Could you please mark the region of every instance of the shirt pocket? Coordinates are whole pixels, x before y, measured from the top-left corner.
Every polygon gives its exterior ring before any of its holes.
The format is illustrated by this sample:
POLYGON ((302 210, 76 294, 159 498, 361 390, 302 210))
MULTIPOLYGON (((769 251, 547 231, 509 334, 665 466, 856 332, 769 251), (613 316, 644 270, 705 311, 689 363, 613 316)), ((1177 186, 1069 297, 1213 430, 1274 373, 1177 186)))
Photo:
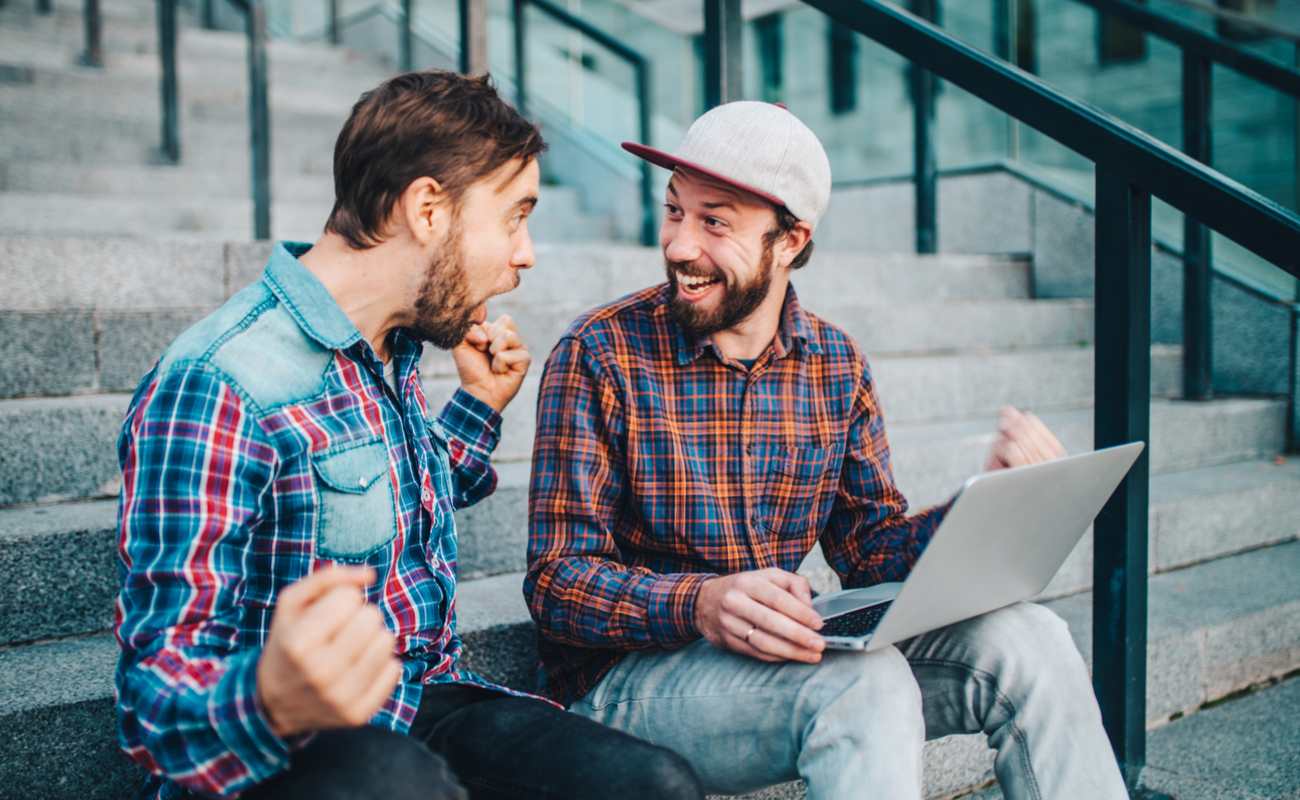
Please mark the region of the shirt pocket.
POLYGON ((785 448, 785 453, 777 461, 767 488, 768 529, 782 538, 793 538, 808 535, 816 536, 819 531, 821 489, 831 448, 818 445, 803 445, 785 448))
POLYGON ((318 518, 316 536, 317 553, 320 557, 336 561, 361 562, 394 539, 397 532, 395 498, 389 474, 390 466, 386 448, 382 440, 377 438, 312 455, 312 466, 316 476, 318 518))

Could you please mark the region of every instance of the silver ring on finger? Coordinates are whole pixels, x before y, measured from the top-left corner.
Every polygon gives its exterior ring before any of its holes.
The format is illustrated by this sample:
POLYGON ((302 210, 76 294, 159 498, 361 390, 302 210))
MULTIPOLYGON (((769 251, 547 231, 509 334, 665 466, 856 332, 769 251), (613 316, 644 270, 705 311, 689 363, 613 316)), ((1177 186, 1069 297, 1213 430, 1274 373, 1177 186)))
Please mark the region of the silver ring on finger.
POLYGON ((750 643, 750 638, 755 631, 757 627, 752 625, 744 637, 744 640, 747 644, 750 643))

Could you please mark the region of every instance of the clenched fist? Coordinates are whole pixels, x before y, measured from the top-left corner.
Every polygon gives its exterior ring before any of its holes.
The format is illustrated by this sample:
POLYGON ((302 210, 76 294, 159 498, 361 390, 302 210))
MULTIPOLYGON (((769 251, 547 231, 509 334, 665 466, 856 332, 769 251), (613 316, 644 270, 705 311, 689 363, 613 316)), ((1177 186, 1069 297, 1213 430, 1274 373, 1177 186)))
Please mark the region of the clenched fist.
POLYGON ((382 706, 401 677, 402 666, 395 654, 395 638, 387 628, 378 607, 366 602, 364 588, 376 579, 372 568, 331 566, 312 574, 284 589, 279 595, 267 641, 257 666, 257 693, 274 732, 282 738, 304 732, 364 725, 382 706))
POLYGON ((494 321, 477 324, 471 329, 462 343, 452 350, 462 387, 468 392, 494 408, 498 413, 502 412, 517 393, 531 363, 531 357, 520 337, 514 321, 506 314, 494 321))
POLYGON ((1003 408, 1000 413, 997 438, 990 450, 984 466, 985 471, 1029 465, 1064 457, 1067 453, 1056 436, 1033 414, 1009 406, 1003 408))

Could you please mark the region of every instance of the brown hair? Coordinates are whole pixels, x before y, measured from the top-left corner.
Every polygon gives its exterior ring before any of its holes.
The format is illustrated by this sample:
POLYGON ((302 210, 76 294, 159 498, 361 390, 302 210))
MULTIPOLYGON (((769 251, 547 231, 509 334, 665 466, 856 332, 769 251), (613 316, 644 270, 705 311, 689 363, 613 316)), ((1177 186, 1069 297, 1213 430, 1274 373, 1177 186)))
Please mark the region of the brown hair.
MULTIPOLYGON (((764 247, 772 247, 777 240, 791 232, 799 221, 786 206, 774 206, 776 218, 776 226, 763 235, 764 247)), ((814 248, 814 244, 811 237, 804 247, 793 259, 790 265, 791 270, 799 269, 806 265, 810 259, 814 248)))
POLYGON ((455 206, 469 186, 516 158, 526 163, 547 148, 538 129, 498 96, 489 76, 469 77, 440 69, 398 75, 360 97, 337 138, 334 154, 335 204, 324 229, 342 236, 354 249, 366 249, 381 242, 394 204, 413 181, 425 176, 435 178, 455 206))

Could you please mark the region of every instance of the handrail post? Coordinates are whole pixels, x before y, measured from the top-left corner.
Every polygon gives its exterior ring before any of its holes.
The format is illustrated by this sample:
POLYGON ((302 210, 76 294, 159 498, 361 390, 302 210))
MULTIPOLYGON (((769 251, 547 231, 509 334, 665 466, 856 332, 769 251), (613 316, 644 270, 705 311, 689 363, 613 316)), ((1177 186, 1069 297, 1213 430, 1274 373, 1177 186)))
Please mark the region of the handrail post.
POLYGON ((704 0, 704 102, 707 110, 721 104, 741 99, 743 94, 742 36, 743 18, 741 14, 740 0, 704 0))
MULTIPOLYGON (((647 146, 652 145, 651 80, 649 65, 643 60, 635 63, 636 87, 638 102, 638 122, 640 141, 647 146)), ((649 162, 639 158, 642 217, 641 243, 646 246, 654 246, 658 240, 653 192, 652 174, 649 162)))
POLYGON ((271 121, 269 108, 267 55, 266 51, 267 31, 265 0, 248 0, 246 11, 248 46, 250 139, 251 149, 251 174, 254 239, 267 240, 271 237, 270 143, 270 129, 271 121))
POLYGON ((1145 761, 1145 734, 1150 396, 1151 195, 1101 164, 1096 167, 1095 330, 1095 399, 1094 444, 1098 448, 1139 440, 1149 444, 1094 522, 1093 588, 1093 681, 1106 729, 1129 788, 1137 788, 1145 761))
MULTIPOLYGON (((1300 311, 1293 307, 1290 312, 1289 319, 1290 344, 1288 382, 1287 453, 1300 453, 1300 311)), ((1298 283, 1295 296, 1296 302, 1300 306, 1300 285, 1298 283)))
POLYGON ((181 156, 181 148, 179 126, 178 80, 176 58, 176 0, 157 0, 157 21, 159 33, 159 53, 161 65, 160 90, 161 100, 161 150, 165 159, 172 163, 179 163, 181 156))
POLYGON ((201 7, 201 24, 204 29, 209 30, 215 30, 217 26, 216 15, 216 4, 217 0, 202 0, 201 7))
MULTIPOLYGON (((1184 218, 1183 362, 1183 396, 1189 400, 1209 400, 1212 396, 1212 337, 1211 285, 1212 243, 1209 229, 1189 213, 1184 218)), ((1189 156, 1209 165, 1212 161, 1211 104, 1211 62, 1204 57, 1184 50, 1182 57, 1182 122, 1183 150, 1189 156)))
MULTIPOLYGON (((913 167, 915 202, 914 224, 916 252, 926 254, 937 252, 937 167, 933 136, 936 80, 934 74, 912 63, 908 64, 913 112, 913 167)), ((929 22, 938 22, 938 0, 912 0, 912 12, 929 22)))
POLYGON ((328 0, 328 40, 331 46, 335 46, 339 45, 341 41, 341 36, 339 24, 339 0, 328 0))
POLYGON ((459 0, 460 72, 466 75, 480 75, 489 71, 488 52, 487 8, 486 0, 459 0))
POLYGON ((399 32, 399 64, 401 72, 410 72, 413 68, 412 10, 413 0, 401 0, 401 22, 399 32))
POLYGON ((525 0, 512 0, 513 34, 512 45, 516 92, 516 107, 521 115, 527 116, 527 66, 525 0))
POLYGON ((99 0, 83 0, 83 9, 85 48, 79 59, 82 66, 97 68, 103 68, 102 45, 102 38, 101 34, 102 22, 99 0))
POLYGON ((35 7, 38 14, 43 15, 48 15, 52 13, 53 9, 52 4, 52 0, 36 0, 35 7))

